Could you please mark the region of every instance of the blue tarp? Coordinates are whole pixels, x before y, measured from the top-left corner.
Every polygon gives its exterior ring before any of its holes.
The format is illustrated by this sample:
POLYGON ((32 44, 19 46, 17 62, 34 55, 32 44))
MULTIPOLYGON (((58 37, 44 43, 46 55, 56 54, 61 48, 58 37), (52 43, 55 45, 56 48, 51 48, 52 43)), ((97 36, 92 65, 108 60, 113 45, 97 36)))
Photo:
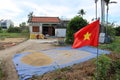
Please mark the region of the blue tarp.
MULTIPOLYGON (((21 63, 21 58, 26 55, 33 53, 31 52, 25 52, 17 54, 13 57, 13 61, 15 66, 18 73, 19 79, 22 80, 27 80, 27 79, 32 77, 34 75, 41 75, 48 72, 52 71, 56 69, 65 67, 70 66, 74 64, 75 64, 86 61, 89 59, 94 58, 97 56, 97 48, 90 47, 88 46, 76 49, 72 49, 69 45, 69 47, 62 47, 46 50, 39 51, 47 55, 53 59, 54 60, 51 64, 44 66, 34 66, 26 64, 22 62, 21 63), (63 57, 59 57, 61 53, 58 52, 65 51, 71 51, 69 50, 79 51, 77 52, 84 51, 89 53, 89 54, 85 56, 82 53, 82 55, 80 54, 75 55, 71 57, 67 58, 64 58, 64 55, 63 57), (68 59, 69 59, 70 62, 64 62, 68 59), (85 57, 79 58, 77 58, 80 56, 84 56, 85 57), (59 58, 56 58, 57 57, 59 58)), ((100 50, 99 48, 99 55, 102 54, 108 54, 111 52, 104 50, 100 50)))

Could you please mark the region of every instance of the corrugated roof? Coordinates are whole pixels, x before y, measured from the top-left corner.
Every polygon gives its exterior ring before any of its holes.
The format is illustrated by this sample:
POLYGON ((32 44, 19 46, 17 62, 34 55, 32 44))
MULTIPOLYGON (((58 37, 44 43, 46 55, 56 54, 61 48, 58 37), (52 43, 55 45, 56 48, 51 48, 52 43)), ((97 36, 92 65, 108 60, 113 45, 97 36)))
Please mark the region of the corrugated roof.
POLYGON ((31 22, 35 22, 46 23, 60 23, 60 19, 57 17, 35 17, 33 16, 31 20, 31 22))

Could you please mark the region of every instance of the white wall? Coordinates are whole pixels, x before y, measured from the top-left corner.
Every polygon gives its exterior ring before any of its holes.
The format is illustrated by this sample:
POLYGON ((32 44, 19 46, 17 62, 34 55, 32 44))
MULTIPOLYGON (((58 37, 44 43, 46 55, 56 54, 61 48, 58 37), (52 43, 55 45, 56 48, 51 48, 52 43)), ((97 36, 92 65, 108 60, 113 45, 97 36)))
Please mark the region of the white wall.
POLYGON ((66 29, 55 29, 55 36, 58 37, 66 37, 66 29))
POLYGON ((0 26, 7 29, 11 26, 14 27, 14 23, 10 20, 0 20, 0 26), (4 25, 4 23, 5 23, 5 24, 4 25))
POLYGON ((32 32, 32 26, 29 26, 29 30, 31 34, 32 32))
POLYGON ((29 27, 30 33, 35 33, 37 32, 32 32, 32 26, 39 26, 39 30, 40 32, 38 33, 42 33, 42 24, 40 23, 29 23, 29 27))

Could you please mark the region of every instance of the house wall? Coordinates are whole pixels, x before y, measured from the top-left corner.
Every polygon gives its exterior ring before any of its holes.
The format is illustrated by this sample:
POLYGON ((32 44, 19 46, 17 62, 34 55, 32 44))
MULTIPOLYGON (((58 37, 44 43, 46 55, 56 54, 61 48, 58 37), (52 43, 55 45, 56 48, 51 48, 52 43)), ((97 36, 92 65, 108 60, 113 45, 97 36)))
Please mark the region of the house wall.
POLYGON ((37 39, 38 38, 37 36, 38 34, 40 39, 41 37, 43 40, 44 36, 42 34, 42 37, 40 36, 42 33, 42 24, 40 23, 29 23, 29 27, 30 35, 30 39, 37 39), (38 26, 39 28, 39 32, 33 32, 33 26, 38 26))
POLYGON ((39 34, 39 35, 45 33, 43 32, 45 27, 48 27, 48 32, 47 33, 51 33, 51 35, 50 36, 53 36, 53 35, 57 37, 66 37, 66 28, 57 28, 56 25, 51 23, 51 26, 48 25, 47 23, 46 24, 43 24, 43 23, 29 23, 30 37, 31 39, 35 39, 37 34, 38 35, 39 34), (33 32, 32 28, 33 29, 33 26, 39 26, 39 32, 33 32), (54 28, 54 31, 53 31, 53 28, 54 28), (53 32, 55 33, 53 34, 53 32), (52 31, 52 32, 49 31, 52 31), (47 24, 47 25, 46 24, 47 24), (56 28, 55 27, 56 27, 56 28))
POLYGON ((29 26, 30 34, 33 33, 31 34, 36 33, 42 33, 42 24, 40 23, 29 23, 29 26), (39 32, 33 32, 32 27, 35 26, 39 26, 39 32))

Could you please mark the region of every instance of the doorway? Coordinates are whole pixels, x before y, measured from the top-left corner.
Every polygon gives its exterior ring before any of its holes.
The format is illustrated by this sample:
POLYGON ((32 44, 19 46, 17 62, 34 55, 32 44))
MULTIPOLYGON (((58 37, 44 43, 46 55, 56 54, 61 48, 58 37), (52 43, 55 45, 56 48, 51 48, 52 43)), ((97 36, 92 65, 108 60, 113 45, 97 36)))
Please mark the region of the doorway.
POLYGON ((43 26, 43 34, 46 35, 48 34, 50 36, 55 36, 55 28, 51 26, 43 26))

